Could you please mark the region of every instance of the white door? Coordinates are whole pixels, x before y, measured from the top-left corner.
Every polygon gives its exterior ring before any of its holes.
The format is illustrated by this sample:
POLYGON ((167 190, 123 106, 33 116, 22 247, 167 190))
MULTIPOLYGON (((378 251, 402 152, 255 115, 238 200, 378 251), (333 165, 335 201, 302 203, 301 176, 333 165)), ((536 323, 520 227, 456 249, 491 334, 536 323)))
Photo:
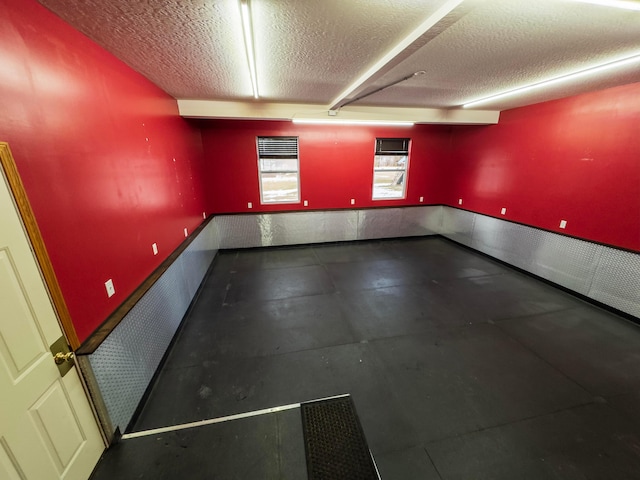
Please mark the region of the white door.
POLYGON ((104 443, 75 366, 62 379, 49 348, 62 334, 56 315, 5 178, 0 166, 0 480, 46 480, 51 479, 84 480, 88 478, 104 449, 104 443))

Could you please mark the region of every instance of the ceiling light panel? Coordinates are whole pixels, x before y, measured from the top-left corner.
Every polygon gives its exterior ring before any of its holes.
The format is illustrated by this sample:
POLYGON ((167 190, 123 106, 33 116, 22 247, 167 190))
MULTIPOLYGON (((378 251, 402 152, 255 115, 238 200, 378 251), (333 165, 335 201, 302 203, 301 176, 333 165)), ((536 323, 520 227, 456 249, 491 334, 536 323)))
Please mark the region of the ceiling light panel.
POLYGON ((240 0, 240 8, 243 34, 245 51, 253 95, 255 99, 259 99, 259 93, 255 54, 251 11, 249 3, 249 0, 240 0))
POLYGON ((271 101, 287 101, 304 99, 304 103, 328 103, 371 66, 391 48, 412 31, 426 18, 438 9, 446 0, 348 0, 329 0, 315 1, 282 0, 276 1, 252 2, 257 64, 260 80, 261 96, 271 101))
POLYGON ((175 0, 37 0, 45 6, 176 98, 217 98, 221 99, 240 98, 246 99, 252 89, 247 69, 238 0, 228 0, 216 2, 198 2, 175 0))
MULTIPOLYGON (((466 101, 593 66, 631 55, 637 51, 640 32, 640 21, 635 13, 618 9, 605 9, 563 0, 498 0, 483 3, 371 85, 371 90, 420 69, 426 70, 425 75, 373 95, 353 105, 436 107, 448 107, 460 105, 466 101)), ((547 91, 536 92, 526 97, 511 98, 489 108, 505 109, 555 98, 640 80, 640 72, 622 72, 586 79, 583 83, 564 86, 551 94, 547 91)))
POLYGON ((464 108, 472 108, 495 104, 501 100, 524 95, 536 91, 541 91, 572 82, 578 82, 586 78, 596 77, 599 75, 605 75, 612 71, 629 69, 636 70, 640 65, 640 52, 637 54, 626 58, 603 64, 593 66, 589 68, 567 73, 567 74, 524 86, 471 101, 463 105, 464 108))

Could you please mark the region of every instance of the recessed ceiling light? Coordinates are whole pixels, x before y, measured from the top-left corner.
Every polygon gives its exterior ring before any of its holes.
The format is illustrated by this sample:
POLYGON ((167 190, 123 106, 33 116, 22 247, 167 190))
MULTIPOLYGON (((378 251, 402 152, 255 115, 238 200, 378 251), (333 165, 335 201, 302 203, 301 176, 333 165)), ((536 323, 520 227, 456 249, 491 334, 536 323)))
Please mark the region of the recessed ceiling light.
POLYGON ((469 108, 488 103, 508 97, 520 95, 535 90, 548 87, 554 85, 564 82, 574 80, 608 70, 618 68, 636 63, 640 63, 640 53, 630 57, 592 67, 540 82, 528 85, 479 99, 463 104, 463 108, 469 108))

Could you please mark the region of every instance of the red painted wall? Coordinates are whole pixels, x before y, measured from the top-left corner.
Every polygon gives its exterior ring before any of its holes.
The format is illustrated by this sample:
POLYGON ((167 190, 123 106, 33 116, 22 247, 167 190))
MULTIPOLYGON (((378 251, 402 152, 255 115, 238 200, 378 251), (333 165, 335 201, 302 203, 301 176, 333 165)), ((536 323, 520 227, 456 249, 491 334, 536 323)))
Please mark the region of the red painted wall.
POLYGON ((628 85, 502 112, 499 125, 480 127, 457 127, 453 134, 452 160, 443 172, 443 181, 447 182, 444 199, 446 204, 458 207, 458 199, 463 198, 462 208, 498 217, 503 206, 507 208, 506 219, 640 252, 640 83, 628 85), (567 221, 566 230, 560 230, 559 224, 562 219, 567 221))
POLYGON ((201 121, 205 163, 205 181, 208 211, 215 213, 226 213, 353 208, 349 199, 354 198, 356 208, 414 205, 419 205, 419 197, 423 195, 425 204, 440 204, 445 196, 440 172, 449 158, 450 126, 421 125, 412 127, 394 127, 299 125, 283 121, 239 121, 201 121), (256 145, 256 136, 299 136, 299 150, 301 202, 297 204, 280 204, 260 205, 256 145), (411 137, 407 195, 403 200, 372 200, 373 161, 376 137, 411 137), (247 202, 253 202, 253 209, 248 209, 247 202), (304 199, 309 202, 308 208, 303 206, 304 199))
POLYGON ((202 212, 223 213, 315 209, 352 208, 348 200, 356 198, 356 208, 415 205, 423 195, 425 204, 443 203, 456 206, 458 198, 464 198, 463 208, 499 217, 502 206, 508 209, 504 218, 640 252, 640 83, 504 112, 499 125, 486 127, 415 126, 411 128, 314 126, 262 121, 208 121, 193 125, 179 118, 174 100, 33 0, 0 0, 0 140, 9 142, 34 209, 79 336, 84 340, 184 238, 183 227, 191 231, 200 223, 202 212), (256 135, 295 135, 299 137, 301 198, 310 204, 260 206, 255 139, 256 135), (371 201, 371 188, 375 137, 412 137, 407 196, 405 200, 371 201), (112 277, 117 294, 108 300, 103 283, 112 277), (152 256, 151 243, 159 244, 160 256, 152 256), (568 221, 566 231, 557 228, 561 218, 568 221))
POLYGON ((204 198, 199 179, 202 175, 202 145, 198 129, 178 117, 176 101, 33 0, 0 0, 0 140, 9 142, 36 216, 80 339, 84 339, 184 240, 183 227, 191 231, 203 220, 204 198), (113 278, 116 295, 107 299, 104 281, 113 278), (157 257, 152 254, 152 242, 157 242, 160 252, 157 257))

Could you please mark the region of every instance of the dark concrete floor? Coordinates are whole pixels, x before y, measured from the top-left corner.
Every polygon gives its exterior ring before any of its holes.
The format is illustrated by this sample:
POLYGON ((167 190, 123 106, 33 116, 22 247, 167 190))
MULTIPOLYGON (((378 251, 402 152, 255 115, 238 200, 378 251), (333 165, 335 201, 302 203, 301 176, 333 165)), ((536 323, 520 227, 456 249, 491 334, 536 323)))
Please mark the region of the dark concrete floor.
MULTIPOLYGON (((640 479, 640 329, 635 325, 543 283, 438 237, 285 248, 220 252, 141 413, 131 430, 137 431, 226 416, 347 393, 351 394, 383 480, 432 479, 522 479, 640 479)), ((124 441, 107 451, 93 479, 120 478, 306 479, 299 412, 290 411, 124 441)))

